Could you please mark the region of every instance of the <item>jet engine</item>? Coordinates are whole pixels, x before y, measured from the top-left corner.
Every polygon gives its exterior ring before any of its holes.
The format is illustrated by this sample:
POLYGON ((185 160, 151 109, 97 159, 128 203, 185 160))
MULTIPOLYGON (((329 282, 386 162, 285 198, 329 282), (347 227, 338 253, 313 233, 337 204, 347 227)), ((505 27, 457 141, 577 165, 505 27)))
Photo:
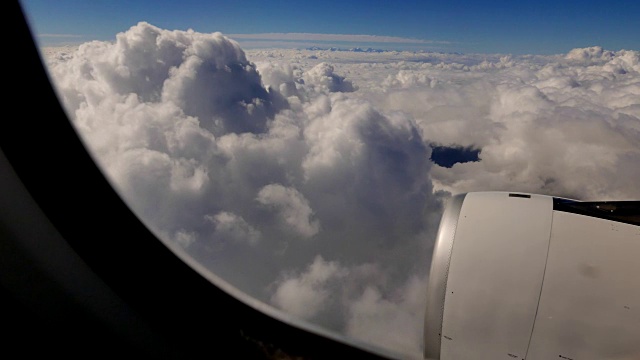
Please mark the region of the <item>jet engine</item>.
POLYGON ((640 201, 604 202, 583 202, 541 195, 499 192, 479 192, 457 195, 451 199, 442 217, 431 263, 424 331, 425 359, 516 359, 520 360, 555 359, 583 360, 588 359, 640 359, 640 201))

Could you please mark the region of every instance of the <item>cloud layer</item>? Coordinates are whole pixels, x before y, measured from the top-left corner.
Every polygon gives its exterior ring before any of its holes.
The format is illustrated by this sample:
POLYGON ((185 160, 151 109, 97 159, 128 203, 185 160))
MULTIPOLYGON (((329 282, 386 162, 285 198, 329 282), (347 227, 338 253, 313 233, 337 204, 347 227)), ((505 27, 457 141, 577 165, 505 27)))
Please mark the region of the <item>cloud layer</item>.
POLYGON ((446 42, 438 42, 430 40, 426 40, 388 36, 364 35, 338 34, 295 33, 259 33, 257 34, 228 34, 229 37, 233 39, 270 40, 301 41, 331 41, 348 42, 371 43, 407 43, 420 44, 443 43, 448 43, 446 42))
POLYGON ((376 54, 321 51, 278 50, 245 52, 224 35, 162 30, 144 22, 116 36, 116 42, 90 42, 75 50, 45 51, 56 86, 76 127, 117 189, 148 225, 243 291, 293 314, 351 336, 407 354, 420 354, 424 302, 430 255, 443 203, 451 193, 481 190, 516 190, 586 199, 627 199, 640 197, 640 128, 640 53, 629 51, 606 51, 597 47, 573 50, 565 56, 521 56, 434 54, 390 52, 376 54), (447 169, 429 161, 433 145, 480 149, 479 161, 455 164, 447 169))

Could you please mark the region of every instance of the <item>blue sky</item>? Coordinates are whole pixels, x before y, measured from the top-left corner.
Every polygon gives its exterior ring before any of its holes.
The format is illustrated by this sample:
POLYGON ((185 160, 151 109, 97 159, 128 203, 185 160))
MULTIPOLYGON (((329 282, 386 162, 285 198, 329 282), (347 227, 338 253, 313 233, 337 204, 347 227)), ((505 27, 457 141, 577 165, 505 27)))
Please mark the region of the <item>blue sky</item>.
MULTIPOLYGON (((22 2, 43 45, 83 42, 89 40, 110 40, 118 33, 141 21, 169 29, 192 29, 202 32, 220 31, 226 34, 301 33, 327 34, 372 35, 402 38, 391 43, 358 40, 352 41, 315 41, 320 46, 354 46, 424 50, 491 53, 538 54, 563 53, 573 48, 598 45, 610 50, 640 50, 640 0, 581 1, 542 0, 532 1, 470 1, 464 0, 442 1, 345 1, 327 0, 320 2, 283 0, 279 1, 207 1, 185 0, 179 2, 166 0, 140 1, 29 0, 22 2), (405 39, 422 40, 416 43, 405 39)), ((262 46, 276 45, 301 46, 301 41, 273 42, 261 41, 262 46)), ((255 41, 249 42, 245 39, 244 47, 257 45, 255 41)))

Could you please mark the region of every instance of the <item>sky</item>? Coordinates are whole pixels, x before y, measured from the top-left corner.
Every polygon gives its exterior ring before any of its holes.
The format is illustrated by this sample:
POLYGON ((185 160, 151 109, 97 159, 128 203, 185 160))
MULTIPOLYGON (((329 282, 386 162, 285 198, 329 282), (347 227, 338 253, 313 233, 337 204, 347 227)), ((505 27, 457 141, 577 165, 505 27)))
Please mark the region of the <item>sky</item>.
MULTIPOLYGON (((640 50, 640 40, 636 32, 640 25, 640 3, 632 0, 590 1, 553 1, 549 0, 527 1, 378 1, 349 1, 327 0, 320 2, 286 0, 274 2, 256 0, 239 2, 235 1, 96 1, 66 0, 53 2, 44 0, 29 0, 23 2, 43 44, 79 43, 89 40, 112 40, 115 35, 142 20, 165 29, 193 29, 200 32, 220 32, 239 35, 272 33, 279 34, 292 33, 383 36, 399 38, 392 44, 361 40, 315 42, 323 46, 352 46, 473 53, 544 54, 564 53, 576 47, 600 46, 614 50, 640 50)), ((243 38, 243 42, 252 47, 291 46, 306 46, 311 42, 251 42, 243 38)))
MULTIPOLYGON (((138 216, 169 247, 192 258, 241 291, 288 314, 364 343, 395 351, 402 358, 422 358, 422 332, 430 261, 440 218, 451 194, 491 190, 542 194, 582 200, 639 200, 640 196, 640 50, 622 50, 606 41, 624 41, 588 37, 582 45, 554 43, 558 50, 536 52, 541 40, 533 35, 523 54, 505 55, 490 46, 506 46, 508 36, 514 36, 513 46, 525 46, 524 36, 502 35, 502 42, 473 34, 485 42, 480 53, 423 52, 407 51, 364 52, 255 46, 233 40, 234 32, 273 42, 279 32, 305 32, 305 40, 289 33, 287 42, 325 41, 375 41, 395 47, 422 38, 422 46, 445 46, 431 41, 458 43, 464 32, 440 20, 442 37, 411 30, 412 20, 392 31, 392 22, 381 21, 375 29, 357 18, 381 16, 376 9, 357 3, 303 9, 281 1, 277 9, 249 3, 236 13, 225 2, 194 15, 193 26, 181 23, 191 9, 155 7, 153 23, 143 21, 135 8, 123 16, 118 9, 76 6, 97 33, 104 33, 104 40, 41 48, 59 96, 72 122, 110 181, 138 216), (286 30, 266 20, 285 15, 296 20, 286 30), (228 22, 231 14, 254 27, 244 29, 228 22), (218 17, 228 38, 209 25, 218 17), (321 18, 335 23, 328 28, 321 18), (317 13, 316 19, 301 14, 317 13)), ((81 34, 77 27, 36 27, 41 34, 81 34)), ((468 4, 466 11, 491 17, 485 7, 468 4)), ((504 12, 529 11, 523 6, 505 5, 504 12)), ((81 17, 77 14, 61 23, 71 25, 81 17)), ((403 11, 390 8, 386 16, 392 18, 403 11)), ((477 26, 468 18, 457 26, 477 26)), ((605 10, 594 5, 585 13, 605 10)), ((541 13, 551 10, 541 1, 541 13)), ((591 18, 593 27, 601 26, 598 19, 591 18)))

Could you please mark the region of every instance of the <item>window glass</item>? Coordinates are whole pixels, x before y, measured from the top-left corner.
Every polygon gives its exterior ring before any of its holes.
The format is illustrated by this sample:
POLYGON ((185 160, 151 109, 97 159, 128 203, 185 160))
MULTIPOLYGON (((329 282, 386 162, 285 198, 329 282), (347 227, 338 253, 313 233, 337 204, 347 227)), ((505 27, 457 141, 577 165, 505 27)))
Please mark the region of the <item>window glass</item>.
POLYGON ((431 252, 443 206, 452 193, 493 190, 544 194, 582 200, 622 200, 640 197, 640 42, 640 3, 633 1, 570 4, 542 1, 490 3, 457 1, 437 4, 427 2, 327 1, 320 4, 301 2, 100 2, 23 0, 23 4, 60 98, 79 134, 116 189, 143 221, 170 247, 191 257, 213 273, 253 297, 302 319, 355 339, 413 356, 421 356, 423 320, 431 252))

